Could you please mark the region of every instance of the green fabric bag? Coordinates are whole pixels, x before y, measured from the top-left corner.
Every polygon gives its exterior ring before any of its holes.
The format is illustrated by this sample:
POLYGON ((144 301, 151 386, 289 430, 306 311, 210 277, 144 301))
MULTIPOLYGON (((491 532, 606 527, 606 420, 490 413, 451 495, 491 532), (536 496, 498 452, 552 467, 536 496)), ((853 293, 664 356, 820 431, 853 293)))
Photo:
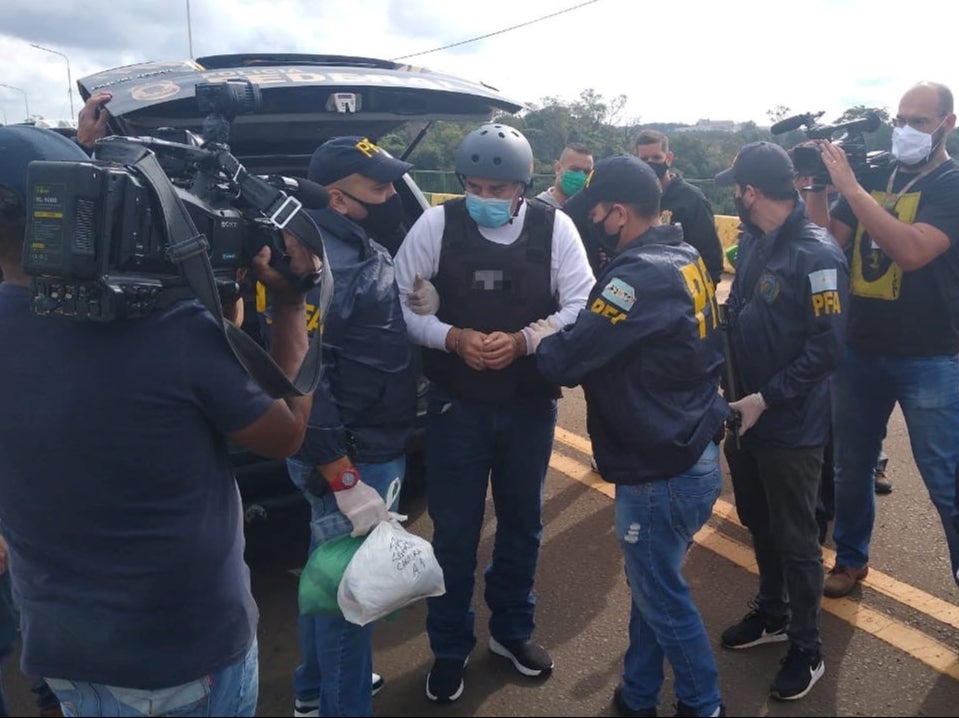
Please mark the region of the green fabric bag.
POLYGON ((341 613, 337 598, 338 588, 345 570, 356 552, 363 543, 366 537, 353 537, 348 535, 322 543, 316 547, 310 556, 300 576, 298 595, 299 611, 301 615, 341 613))

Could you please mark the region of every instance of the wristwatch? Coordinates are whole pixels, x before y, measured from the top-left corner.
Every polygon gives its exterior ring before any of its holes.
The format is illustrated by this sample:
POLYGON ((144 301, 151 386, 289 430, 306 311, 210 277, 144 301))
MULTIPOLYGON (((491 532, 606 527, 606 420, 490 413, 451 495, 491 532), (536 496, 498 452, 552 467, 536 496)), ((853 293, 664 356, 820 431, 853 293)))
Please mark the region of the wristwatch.
POLYGON ((360 475, 357 469, 351 466, 340 470, 332 481, 328 482, 330 489, 334 492, 346 490, 354 487, 360 480, 360 475))

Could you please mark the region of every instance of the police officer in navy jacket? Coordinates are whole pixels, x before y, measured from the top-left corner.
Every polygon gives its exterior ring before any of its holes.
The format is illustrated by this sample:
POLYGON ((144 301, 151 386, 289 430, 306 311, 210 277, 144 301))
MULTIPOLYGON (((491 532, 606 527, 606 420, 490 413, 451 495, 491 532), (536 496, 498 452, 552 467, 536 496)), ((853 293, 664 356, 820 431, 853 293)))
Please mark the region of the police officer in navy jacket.
POLYGON ((621 682, 612 699, 622 715, 653 715, 658 704, 666 659, 672 665, 680 715, 721 715, 723 710, 711 644, 682 572, 683 560, 695 534, 708 519, 722 486, 718 443, 729 407, 718 391, 723 363, 722 341, 714 286, 699 251, 684 241, 681 225, 660 225, 661 188, 654 170, 635 156, 619 155, 599 162, 581 194, 589 215, 593 237, 609 258, 575 323, 559 332, 544 322, 531 329, 540 373, 548 379, 567 386, 582 385, 587 402, 588 428, 600 474, 615 486, 615 531, 622 550, 632 595, 628 645, 621 682))

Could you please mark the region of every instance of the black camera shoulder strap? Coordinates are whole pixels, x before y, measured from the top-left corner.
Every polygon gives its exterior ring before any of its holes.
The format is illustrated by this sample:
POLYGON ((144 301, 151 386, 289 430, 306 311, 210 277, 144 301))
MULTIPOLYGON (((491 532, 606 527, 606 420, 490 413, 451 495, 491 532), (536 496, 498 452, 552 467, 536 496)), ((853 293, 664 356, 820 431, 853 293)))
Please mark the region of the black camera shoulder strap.
MULTIPOLYGON (((320 379, 322 340, 320 331, 314 332, 306 356, 296 377, 291 381, 268 353, 251 337, 233 323, 223 318, 223 311, 208 254, 209 245, 206 237, 198 232, 192 219, 152 151, 134 143, 101 141, 97 145, 98 158, 134 166, 152 187, 160 204, 169 239, 168 256, 179 268, 186 282, 197 298, 219 321, 231 350, 249 375, 273 398, 282 398, 312 393, 320 379)), ((322 259, 319 310, 324 317, 333 291, 333 279, 319 229, 305 213, 294 209, 294 214, 285 218, 284 226, 322 259)), ((275 192, 284 193, 263 182, 275 192)))

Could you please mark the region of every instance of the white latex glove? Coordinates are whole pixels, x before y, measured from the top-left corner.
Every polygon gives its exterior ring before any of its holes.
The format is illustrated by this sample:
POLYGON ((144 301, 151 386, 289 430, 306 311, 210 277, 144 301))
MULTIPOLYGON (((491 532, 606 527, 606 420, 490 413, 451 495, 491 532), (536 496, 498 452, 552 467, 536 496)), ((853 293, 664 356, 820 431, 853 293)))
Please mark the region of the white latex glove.
POLYGON ((351 536, 356 537, 365 535, 382 521, 388 519, 388 512, 384 500, 374 488, 359 480, 350 488, 339 491, 333 493, 338 509, 351 521, 353 528, 351 536))
POLYGON ((434 315, 438 310, 440 302, 440 298, 435 287, 429 280, 425 280, 420 274, 417 274, 414 282, 413 289, 407 296, 407 303, 410 309, 415 313, 419 315, 434 315))
POLYGON ((540 319, 521 330, 527 344, 529 354, 535 354, 538 347, 542 339, 555 333, 559 330, 554 324, 552 319, 540 319))
POLYGON ((739 412, 741 417, 738 435, 743 436, 747 430, 754 426, 767 407, 766 403, 761 394, 757 392, 729 404, 730 408, 739 412))

